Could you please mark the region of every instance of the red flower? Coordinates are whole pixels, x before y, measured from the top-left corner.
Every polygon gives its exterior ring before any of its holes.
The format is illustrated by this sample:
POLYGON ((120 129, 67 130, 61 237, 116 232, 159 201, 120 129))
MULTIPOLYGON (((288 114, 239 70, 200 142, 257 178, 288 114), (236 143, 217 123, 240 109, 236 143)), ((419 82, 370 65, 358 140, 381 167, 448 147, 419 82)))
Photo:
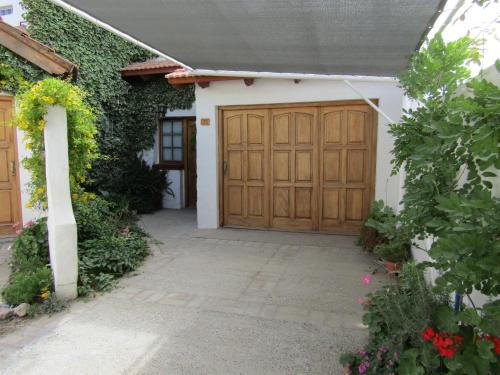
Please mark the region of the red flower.
POLYGON ((494 350, 497 355, 500 355, 500 338, 495 336, 489 336, 489 335, 484 337, 485 340, 493 342, 494 346, 494 350))
POLYGON ((429 341, 431 339, 435 336, 435 334, 434 330, 430 327, 429 327, 421 334, 423 338, 425 341, 429 341))
POLYGON ((449 358, 453 357, 460 348, 463 338, 458 335, 451 335, 447 333, 443 332, 436 333, 433 329, 429 327, 422 334, 422 336, 425 341, 430 341, 432 338, 432 344, 438 349, 440 356, 449 358))

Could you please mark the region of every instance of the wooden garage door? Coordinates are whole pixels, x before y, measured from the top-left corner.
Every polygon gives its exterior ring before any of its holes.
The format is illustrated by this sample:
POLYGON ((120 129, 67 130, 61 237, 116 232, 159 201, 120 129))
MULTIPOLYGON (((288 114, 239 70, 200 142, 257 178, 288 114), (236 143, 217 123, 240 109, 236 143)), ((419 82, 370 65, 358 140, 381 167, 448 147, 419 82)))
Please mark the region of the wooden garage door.
POLYGON ((373 195, 376 125, 372 109, 363 102, 337 103, 281 106, 272 108, 226 108, 221 110, 222 123, 221 136, 223 164, 222 204, 223 208, 223 225, 229 226, 271 228, 294 230, 321 231, 335 233, 357 233, 369 210, 373 195))

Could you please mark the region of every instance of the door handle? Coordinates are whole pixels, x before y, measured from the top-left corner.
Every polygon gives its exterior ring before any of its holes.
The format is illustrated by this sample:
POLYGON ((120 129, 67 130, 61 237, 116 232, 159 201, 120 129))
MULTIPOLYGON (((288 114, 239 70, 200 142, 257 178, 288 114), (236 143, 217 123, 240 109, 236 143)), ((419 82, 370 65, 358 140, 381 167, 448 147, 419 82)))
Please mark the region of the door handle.
POLYGON ((16 176, 16 166, 15 161, 11 161, 10 164, 10 171, 12 176, 16 176))
POLYGON ((224 160, 223 167, 223 174, 225 175, 227 174, 228 164, 227 160, 224 160))

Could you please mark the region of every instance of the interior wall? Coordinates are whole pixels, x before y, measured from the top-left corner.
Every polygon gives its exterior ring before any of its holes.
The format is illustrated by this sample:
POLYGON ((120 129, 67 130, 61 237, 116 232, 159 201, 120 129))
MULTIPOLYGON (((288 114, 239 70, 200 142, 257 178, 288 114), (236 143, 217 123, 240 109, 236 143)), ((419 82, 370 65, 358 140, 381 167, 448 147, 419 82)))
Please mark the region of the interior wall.
MULTIPOLYGON (((247 87, 242 80, 213 82, 206 88, 196 87, 197 149, 198 201, 198 228, 218 228, 219 221, 218 146, 218 135, 217 110, 219 106, 234 105, 266 104, 345 100, 360 100, 360 96, 342 81, 324 80, 303 80, 296 84, 293 80, 279 79, 255 79, 254 84, 247 87), (201 119, 208 119, 210 125, 204 127, 200 123, 201 119)), ((379 114, 378 122, 375 198, 383 200, 396 210, 400 201, 401 183, 399 176, 391 176, 390 151, 393 145, 392 137, 388 133, 388 121, 379 114)), ((367 97, 373 99, 378 99, 380 108, 394 121, 398 121, 401 115, 403 93, 395 81, 382 82, 356 81, 351 83, 367 97)))
MULTIPOLYGON (((173 192, 173 195, 164 194, 162 205, 163 208, 174 209, 181 209, 185 207, 185 185, 185 174, 183 170, 167 170, 168 174, 167 178, 171 183, 170 187, 173 192)), ((142 152, 142 157, 150 166, 159 163, 159 148, 158 131, 156 131, 154 139, 154 144, 153 148, 142 152)), ((165 114, 165 118, 174 117, 178 118, 187 117, 194 117, 196 113, 194 104, 190 109, 176 110, 168 110, 165 114)))

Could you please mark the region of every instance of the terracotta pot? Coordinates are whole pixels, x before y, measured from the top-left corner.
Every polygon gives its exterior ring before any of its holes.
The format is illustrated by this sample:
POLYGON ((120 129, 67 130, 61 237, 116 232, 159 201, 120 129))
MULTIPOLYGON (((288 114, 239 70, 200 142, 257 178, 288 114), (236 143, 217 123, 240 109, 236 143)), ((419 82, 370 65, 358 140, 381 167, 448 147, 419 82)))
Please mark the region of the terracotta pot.
POLYGON ((400 263, 396 263, 386 260, 384 260, 384 263, 386 268, 386 272, 389 273, 398 273, 398 271, 400 271, 402 267, 402 264, 400 263))

